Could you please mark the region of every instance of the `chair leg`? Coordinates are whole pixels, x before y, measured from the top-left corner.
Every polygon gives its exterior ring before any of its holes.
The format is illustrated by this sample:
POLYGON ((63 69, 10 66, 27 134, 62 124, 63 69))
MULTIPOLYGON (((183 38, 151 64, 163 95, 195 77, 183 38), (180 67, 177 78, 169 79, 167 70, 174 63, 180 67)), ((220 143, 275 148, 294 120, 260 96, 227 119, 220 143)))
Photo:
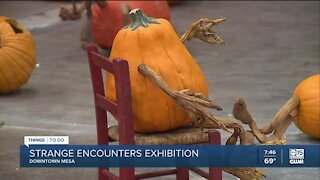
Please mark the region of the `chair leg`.
POLYGON ((133 168, 120 168, 119 176, 119 180, 134 180, 135 178, 135 169, 133 168))
POLYGON ((189 180, 189 169, 187 168, 177 168, 177 172, 176 177, 177 180, 189 180))
POLYGON ((98 180, 107 180, 108 178, 103 174, 103 170, 105 170, 105 168, 98 168, 98 180))
POLYGON ((220 168, 209 168, 209 176, 208 180, 221 180, 222 178, 222 169, 220 168))
MULTIPOLYGON (((219 132, 215 130, 210 130, 209 133, 209 144, 214 145, 221 145, 221 136, 219 132)), ((208 180, 222 180, 222 168, 209 168, 209 176, 208 180)))

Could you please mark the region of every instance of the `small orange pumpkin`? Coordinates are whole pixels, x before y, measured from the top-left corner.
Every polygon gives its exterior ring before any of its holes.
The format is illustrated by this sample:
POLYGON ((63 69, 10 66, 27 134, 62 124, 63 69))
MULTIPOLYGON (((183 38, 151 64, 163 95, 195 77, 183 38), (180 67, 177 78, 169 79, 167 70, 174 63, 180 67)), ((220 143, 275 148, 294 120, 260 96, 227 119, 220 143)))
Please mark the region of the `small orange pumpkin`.
POLYGON ((12 92, 18 90, 21 86, 27 82, 35 66, 36 60, 36 50, 35 43, 31 34, 27 29, 16 21, 16 20, 5 17, 0 17, 0 93, 7 93, 12 92))
POLYGON ((310 136, 315 138, 320 139, 320 74, 316 74, 307 78, 298 84, 298 85, 295 90, 294 95, 294 96, 299 98, 300 102, 298 116, 297 120, 295 122, 296 126, 302 131, 306 134, 310 136))
POLYGON ((158 18, 163 18, 170 19, 170 10, 167 1, 106 1, 105 7, 101 8, 96 4, 92 4, 92 31, 95 42, 101 47, 105 49, 110 49, 112 45, 114 39, 118 31, 124 26, 131 22, 127 14, 123 15, 121 9, 123 5, 127 5, 129 9, 139 8, 144 11, 147 15, 158 18))
MULTIPOLYGON (((204 76, 200 68, 192 56, 180 40, 174 29, 169 21, 165 19, 154 19, 146 16, 139 9, 135 9, 130 12, 133 22, 126 27, 119 31, 115 38, 112 48, 110 59, 117 58, 122 58, 128 60, 130 75, 132 95, 132 101, 134 120, 134 130, 137 132, 157 132, 164 131, 182 126, 191 123, 191 119, 183 109, 177 105, 175 101, 161 90, 152 80, 145 77, 138 72, 138 65, 145 64, 157 72, 162 76, 163 80, 167 82, 171 88, 175 90, 190 89, 195 92, 199 92, 206 96, 208 95, 208 87, 204 76)), ((116 100, 115 91, 114 76, 107 72, 107 79, 106 94, 109 99, 116 100)))

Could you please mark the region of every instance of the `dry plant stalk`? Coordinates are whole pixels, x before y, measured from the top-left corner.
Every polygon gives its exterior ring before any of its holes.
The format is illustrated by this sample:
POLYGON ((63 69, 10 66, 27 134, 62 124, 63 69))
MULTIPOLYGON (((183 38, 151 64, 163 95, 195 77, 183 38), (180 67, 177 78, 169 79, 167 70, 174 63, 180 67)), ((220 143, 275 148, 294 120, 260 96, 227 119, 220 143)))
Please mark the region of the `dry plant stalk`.
POLYGON ((223 168, 223 172, 224 171, 237 177, 241 179, 242 180, 259 180, 263 177, 266 177, 265 173, 259 169, 255 168, 223 168))
MULTIPOLYGON (((87 9, 88 11, 91 7, 92 2, 88 0, 82 1, 79 6, 78 8, 75 0, 72 1, 72 6, 64 6, 60 7, 59 17, 64 21, 69 20, 76 20, 80 19, 83 11, 87 9)), ((105 7, 106 3, 107 2, 103 1, 96 0, 95 3, 101 8, 105 7)))
POLYGON ((251 115, 247 109, 247 106, 243 98, 238 98, 234 104, 233 113, 234 117, 239 120, 244 124, 248 124, 252 131, 252 132, 259 142, 263 144, 286 144, 286 139, 284 136, 285 131, 296 117, 297 113, 297 109, 299 104, 299 99, 295 97, 292 97, 282 106, 273 119, 270 124, 266 125, 265 127, 260 130, 257 126, 251 115), (270 132, 274 132, 269 138, 265 135, 272 133, 270 132))
MULTIPOLYGON (((297 114, 297 108, 299 104, 299 100, 297 98, 293 97, 282 107, 272 120, 270 124, 259 130, 248 109, 244 99, 240 98, 236 99, 233 108, 233 116, 240 121, 217 117, 208 111, 207 108, 222 110, 222 108, 214 103, 206 97, 199 93, 195 93, 188 89, 178 91, 172 90, 159 74, 144 64, 138 66, 138 71, 152 80, 167 94, 175 100, 177 104, 185 110, 193 120, 195 126, 201 128, 222 129, 228 132, 231 132, 227 129, 233 129, 234 131, 227 141, 225 145, 235 145, 239 137, 241 145, 247 145, 254 144, 255 137, 261 144, 286 144, 286 139, 283 135, 285 131, 296 116, 297 114), (251 130, 249 131, 243 128, 242 124, 248 124, 251 130), (275 132, 269 137, 267 137, 267 133, 275 132)), ((260 179, 265 176, 263 172, 256 168, 223 168, 224 171, 243 179, 260 179)))
POLYGON ((60 7, 59 17, 64 21, 69 20, 76 20, 81 18, 82 13, 86 8, 86 6, 84 2, 81 3, 79 8, 78 6, 77 8, 76 1, 73 0, 72 2, 72 6, 71 7, 67 6, 64 6, 60 7))
MULTIPOLYGON (((199 93, 195 93, 188 89, 179 91, 172 90, 167 83, 163 81, 162 77, 157 73, 146 65, 142 64, 138 66, 138 71, 142 74, 152 79, 164 92, 170 96, 176 101, 178 105, 182 107, 190 116, 193 119, 195 126, 202 128, 220 128, 225 130, 229 132, 228 128, 234 129, 234 132, 226 143, 232 144, 236 144, 238 136, 240 137, 240 142, 243 144, 253 144, 253 136, 249 132, 244 130, 240 123, 234 120, 218 118, 208 112, 206 108, 210 108, 214 109, 221 110, 221 107, 215 104, 203 95, 199 93)), ((254 168, 225 168, 224 171, 243 179, 261 179, 262 176, 265 176, 261 170, 254 168)))
POLYGON ((217 25, 225 21, 227 18, 214 19, 214 20, 209 19, 205 18, 202 18, 197 21, 191 24, 187 31, 181 36, 180 40, 183 42, 186 40, 190 40, 193 38, 197 38, 201 40, 210 44, 225 44, 225 42, 221 37, 217 35, 218 34, 211 29, 214 25, 217 25))
MULTIPOLYGON (((251 131, 245 131, 240 122, 236 124, 234 120, 223 119, 213 116, 206 115, 206 117, 211 117, 206 119, 200 120, 195 121, 200 123, 200 127, 208 127, 215 128, 211 122, 205 120, 215 120, 215 122, 219 122, 223 121, 225 125, 219 125, 224 127, 233 128, 234 130, 233 134, 230 137, 227 142, 227 144, 236 144, 238 137, 240 138, 240 144, 253 144, 254 140, 254 136, 261 144, 286 144, 286 139, 283 135, 285 131, 289 126, 295 119, 297 115, 297 110, 299 103, 299 99, 292 96, 286 103, 278 112, 270 123, 261 129, 258 128, 250 113, 247 109, 245 101, 241 98, 236 99, 233 109, 233 114, 235 118, 239 120, 244 124, 249 125, 251 131), (265 136, 271 133, 274 132, 270 137, 265 136)), ((212 20, 205 18, 203 18, 191 24, 187 31, 181 36, 180 40, 183 42, 186 40, 190 40, 193 38, 197 38, 201 40, 210 44, 225 44, 225 42, 213 31, 211 29, 214 25, 218 25, 226 20, 226 18, 212 20)), ((200 110, 205 114, 209 111, 204 111, 200 108, 196 108, 200 110)), ((198 93, 188 92, 191 94, 196 94, 198 93)), ((183 93, 184 90, 180 91, 183 93)))

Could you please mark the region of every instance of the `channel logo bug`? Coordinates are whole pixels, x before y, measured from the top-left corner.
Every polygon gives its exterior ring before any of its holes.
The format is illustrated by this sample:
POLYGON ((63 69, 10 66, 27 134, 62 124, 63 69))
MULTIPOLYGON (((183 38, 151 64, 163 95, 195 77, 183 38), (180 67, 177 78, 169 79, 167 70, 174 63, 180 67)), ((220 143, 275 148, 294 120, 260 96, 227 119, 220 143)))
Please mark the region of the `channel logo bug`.
POLYGON ((289 149, 289 163, 293 165, 302 164, 304 164, 304 149, 289 149))

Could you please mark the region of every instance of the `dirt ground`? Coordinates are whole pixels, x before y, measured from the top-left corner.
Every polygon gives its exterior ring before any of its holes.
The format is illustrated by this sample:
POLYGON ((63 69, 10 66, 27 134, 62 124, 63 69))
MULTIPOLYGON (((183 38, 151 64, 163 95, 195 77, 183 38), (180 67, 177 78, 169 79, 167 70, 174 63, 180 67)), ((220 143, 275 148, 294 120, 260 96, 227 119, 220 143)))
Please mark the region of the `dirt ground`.
MULTIPOLYGON (((196 2, 191 1, 171 8, 172 22, 178 33, 182 33, 193 21, 203 17, 214 18, 225 17, 229 19, 215 29, 228 44, 221 46, 211 46, 198 40, 193 40, 185 44, 197 61, 206 76, 210 92, 210 98, 223 107, 223 112, 215 114, 227 117, 232 113, 232 105, 236 97, 242 97, 246 99, 249 109, 260 127, 270 121, 279 108, 290 98, 295 87, 300 81, 309 76, 320 72, 319 35, 320 6, 319 2, 261 2, 240 2, 216 2, 202 1, 196 2)), ((40 66, 35 69, 29 82, 17 92, 7 95, 0 95, 0 120, 5 121, 5 126, 0 129, 0 179, 6 180, 27 179, 33 180, 42 179, 97 179, 96 169, 90 168, 80 169, 50 168, 36 169, 19 167, 19 147, 23 142, 23 135, 69 135, 71 144, 96 144, 95 117, 93 103, 91 83, 86 53, 80 48, 80 34, 81 20, 73 22, 62 22, 49 28, 36 29, 32 31, 37 45, 37 60, 40 66)), ((12 16, 19 19, 34 15, 57 7, 66 2, 49 2, 45 1, 21 2, 12 2, 0 1, 0 15, 12 16)), ((281 179, 314 180, 320 178, 320 168, 263 168, 269 179, 276 180, 281 179)), ((292 124, 286 133, 288 144, 319 144, 319 141, 309 138, 302 133, 292 124)), ((236 178, 224 173, 224 179, 234 179, 236 178)), ((225 143, 228 134, 223 132, 222 136, 225 143)), ((200 179, 196 175, 191 174, 192 179, 200 179)), ((160 179, 174 179, 174 175, 160 179)), ((147 170, 140 168, 139 172, 147 170)))

